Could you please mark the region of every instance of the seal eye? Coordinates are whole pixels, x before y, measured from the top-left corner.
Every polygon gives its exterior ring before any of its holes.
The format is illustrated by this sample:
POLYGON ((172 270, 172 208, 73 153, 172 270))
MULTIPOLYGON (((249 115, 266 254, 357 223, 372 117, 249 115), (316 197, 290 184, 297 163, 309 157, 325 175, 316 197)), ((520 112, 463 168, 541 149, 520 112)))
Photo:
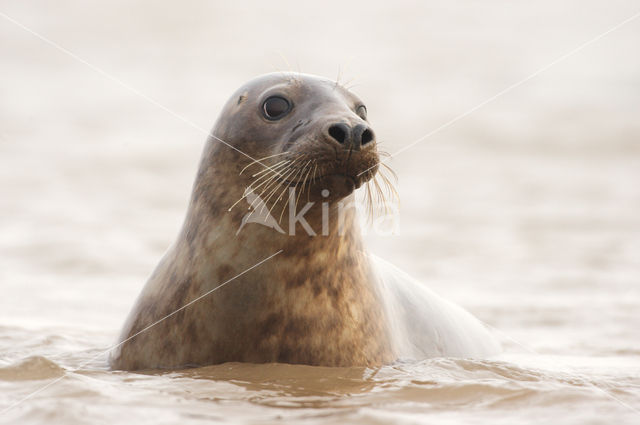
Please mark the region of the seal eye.
POLYGON ((367 110, 365 106, 363 105, 361 105, 356 108, 356 113, 364 120, 368 119, 367 118, 367 110))
POLYGON ((288 113, 291 108, 291 103, 286 99, 280 96, 273 96, 266 99, 263 104, 263 111, 266 118, 272 120, 277 120, 283 117, 288 113))

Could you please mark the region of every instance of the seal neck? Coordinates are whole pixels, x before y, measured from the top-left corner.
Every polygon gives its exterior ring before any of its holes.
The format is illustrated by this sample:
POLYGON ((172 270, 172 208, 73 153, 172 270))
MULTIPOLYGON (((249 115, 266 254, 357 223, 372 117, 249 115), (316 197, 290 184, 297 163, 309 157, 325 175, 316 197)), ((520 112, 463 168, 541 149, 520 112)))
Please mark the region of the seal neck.
POLYGON ((378 365, 394 360, 389 327, 375 273, 364 250, 352 195, 337 202, 298 203, 295 210, 272 216, 280 229, 247 219, 247 203, 241 208, 229 210, 229 206, 243 195, 244 187, 231 172, 215 172, 215 167, 201 167, 183 229, 174 251, 189 253, 180 259, 181 267, 200 288, 201 293, 222 282, 234 280, 233 284, 218 292, 213 302, 218 304, 217 319, 212 325, 220 335, 228 334, 226 327, 234 325, 234 334, 247 336, 243 340, 255 341, 256 349, 245 356, 226 359, 258 362, 271 361, 325 365, 329 366, 378 365), (259 261, 277 252, 277 256, 254 269, 248 270, 259 261), (315 335, 322 332, 322 339, 315 335))

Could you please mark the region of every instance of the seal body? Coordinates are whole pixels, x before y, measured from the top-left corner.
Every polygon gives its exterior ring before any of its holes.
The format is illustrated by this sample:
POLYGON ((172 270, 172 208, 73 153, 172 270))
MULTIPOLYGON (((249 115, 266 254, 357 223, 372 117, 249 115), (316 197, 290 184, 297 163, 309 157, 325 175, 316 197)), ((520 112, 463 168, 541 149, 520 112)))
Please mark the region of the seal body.
POLYGON ((111 352, 110 365, 116 369, 179 368, 229 362, 278 362, 330 366, 375 366, 395 361, 398 357, 477 356, 488 354, 497 348, 489 332, 467 313, 436 296, 388 264, 368 254, 362 244, 353 203, 353 191, 374 177, 380 163, 374 134, 366 120, 366 109, 357 97, 334 82, 309 75, 277 73, 259 77, 240 88, 226 104, 206 144, 182 230, 149 279, 123 327, 119 345, 111 352))

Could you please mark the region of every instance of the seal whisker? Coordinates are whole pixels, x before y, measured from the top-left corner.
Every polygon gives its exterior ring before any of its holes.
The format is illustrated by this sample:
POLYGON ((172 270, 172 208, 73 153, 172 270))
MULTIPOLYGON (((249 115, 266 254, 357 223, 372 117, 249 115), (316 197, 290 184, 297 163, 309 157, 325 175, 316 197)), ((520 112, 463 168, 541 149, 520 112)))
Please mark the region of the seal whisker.
POLYGON ((345 84, 345 90, 349 91, 350 90, 353 88, 358 86, 362 84, 361 83, 357 83, 351 84, 347 86, 346 84, 348 84, 355 80, 356 79, 353 79, 351 80, 345 84))
POLYGON ((280 60, 281 58, 287 67, 288 71, 289 72, 286 72, 280 71, 282 75, 283 78, 289 81, 295 81, 296 75, 293 71, 293 70, 290 63, 289 62, 286 58, 283 52, 279 50, 276 51, 276 52, 280 58, 280 60))
POLYGON ((245 199, 247 195, 247 193, 246 189, 244 193, 243 191, 243 195, 229 207, 227 211, 229 212, 240 202, 244 199, 245 199))
MULTIPOLYGON (((268 200, 261 200, 261 196, 264 191, 252 201, 248 208, 249 209, 254 208, 247 216, 247 221, 253 214, 253 213, 257 211, 258 207, 254 207, 254 203, 258 201, 262 201, 262 205, 260 207, 260 213, 261 215, 268 200)), ((274 186, 276 191, 282 185, 282 181, 278 180, 278 176, 274 176, 276 177, 269 186, 274 186)), ((296 171, 294 168, 285 178, 285 182, 290 175, 296 171)), ((268 216, 263 218, 267 221, 268 216)))
POLYGON ((373 200, 371 191, 371 187, 370 181, 368 181, 365 186, 366 186, 366 199, 365 197, 366 206, 367 224, 371 224, 373 220, 373 200))
MULTIPOLYGON (((261 192, 259 196, 261 196, 274 184, 279 184, 279 180, 278 179, 283 176, 281 175, 274 174, 267 180, 267 184, 266 185, 261 192)), ((290 165, 285 168, 282 171, 283 175, 287 173, 292 169, 291 165, 290 165)))
POLYGON ((240 171, 239 175, 241 175, 246 169, 252 165, 256 164, 266 159, 272 158, 278 156, 288 153, 289 152, 283 152, 281 153, 280 153, 263 157, 264 158, 255 159, 252 161, 240 171))
MULTIPOLYGON (((256 179, 256 181, 251 183, 248 188, 252 190, 261 187, 264 183, 270 182, 279 177, 281 177, 285 174, 295 165, 299 158, 297 156, 294 160, 290 160, 280 161, 284 162, 276 168, 281 169, 277 172, 275 172, 271 175, 263 175, 256 179), (257 186, 253 186, 261 180, 267 178, 257 186)), ((269 184, 266 185, 269 186, 269 184)))
MULTIPOLYGON (((306 184, 307 178, 311 171, 311 167, 308 165, 313 161, 311 160, 310 160, 305 163, 304 170, 307 170, 300 189, 296 199, 296 205, 295 209, 297 212, 297 208, 298 202, 302 193, 303 193, 305 184, 306 184)), ((301 185, 297 185, 296 188, 300 186, 301 185)))
MULTIPOLYGON (((398 178, 394 170, 388 165, 382 161, 378 161, 371 169, 378 166, 378 169, 374 176, 367 184, 367 195, 366 200, 367 206, 368 222, 371 223, 376 214, 376 209, 385 214, 391 213, 390 203, 394 205, 399 204, 399 195, 395 186, 396 186, 386 174, 388 172, 396 183, 398 178), (373 188, 369 187, 370 182, 373 188)), ((381 151, 377 152, 383 156, 390 156, 387 152, 381 151)))
POLYGON ((393 178, 397 181, 398 178, 396 173, 390 166, 383 162, 380 162, 380 166, 381 164, 386 170, 392 174, 393 178))
POLYGON ((377 207, 377 199, 375 189, 372 181, 367 182, 367 197, 366 216, 367 220, 366 221, 367 225, 371 225, 376 217, 377 207))
MULTIPOLYGON (((292 173, 299 169, 292 166, 301 160, 303 156, 299 154, 285 169, 285 173, 291 170, 290 174, 283 177, 282 181, 277 179, 283 174, 271 176, 273 177, 267 181, 271 182, 266 187, 275 186, 276 190, 280 185, 280 184, 286 181, 292 173)), ((250 219, 253 214, 258 208, 253 206, 257 201, 262 201, 262 205, 260 208, 260 213, 261 215, 267 201, 262 200, 262 194, 265 192, 266 188, 248 205, 247 209, 253 209, 247 217, 247 220, 250 219)), ((265 216, 265 220, 269 219, 265 216)))
POLYGON ((397 174, 390 167, 385 164, 384 163, 385 169, 381 169, 378 174, 383 181, 389 194, 392 199, 393 203, 399 203, 400 196, 396 188, 396 184, 398 179, 397 174), (390 180, 385 174, 385 172, 389 172, 392 176, 395 182, 395 183, 390 180))
MULTIPOLYGON (((272 172, 272 174, 264 174, 257 178, 254 181, 249 184, 248 189, 252 190, 262 186, 265 182, 278 177, 282 174, 279 172, 272 172)), ((282 170, 286 170, 287 168, 288 163, 285 163, 278 167, 282 170)))
POLYGON ((276 184, 272 185, 269 190, 270 190, 268 194, 267 193, 267 197, 264 201, 263 204, 260 208, 260 213, 261 215, 264 209, 266 205, 267 206, 269 201, 273 195, 278 189, 280 186, 280 182, 276 181, 276 184))
POLYGON ((375 188, 376 198, 376 204, 378 208, 383 214, 387 213, 386 197, 384 192, 381 187, 380 183, 378 180, 379 173, 377 173, 372 180, 373 187, 375 188))
POLYGON ((323 164, 320 164, 318 167, 318 171, 317 178, 320 183, 321 181, 321 180, 324 175, 324 168, 323 164))
POLYGON ((393 211, 390 204, 396 205, 399 201, 399 195, 394 185, 389 178, 384 174, 389 171, 397 181, 397 176, 393 170, 386 166, 385 169, 381 169, 373 176, 375 177, 366 183, 365 202, 365 210, 368 224, 372 224, 376 215, 380 213, 387 215, 393 211))
POLYGON ((377 141, 375 146, 379 156, 388 157, 392 157, 392 155, 387 151, 380 149, 380 143, 378 142, 377 141))
MULTIPOLYGON (((267 182, 274 178, 276 178, 280 175, 274 171, 272 175, 266 174, 262 176, 248 186, 243 193, 243 195, 227 210, 230 211, 241 201, 246 198, 247 194, 251 191, 260 187, 267 182), (266 177, 268 178, 257 186, 252 186, 259 181, 266 177)), ((278 167, 283 167, 288 164, 284 164, 278 167)))
POLYGON ((284 170, 293 162, 289 160, 288 160, 281 163, 283 164, 278 165, 274 171, 272 171, 272 174, 265 173, 259 176, 253 177, 251 178, 255 178, 255 181, 250 184, 253 185, 265 178, 281 175, 281 171, 284 170), (281 170, 279 171, 275 171, 277 170, 281 170))
POLYGON ((385 204, 387 207, 387 214, 391 214, 399 208, 400 199, 399 194, 394 184, 390 180, 384 173, 380 173, 380 178, 384 184, 384 188, 386 191, 386 195, 385 204))
MULTIPOLYGON (((257 202, 262 201, 264 205, 264 201, 262 199, 262 195, 268 190, 275 185, 277 187, 279 186, 278 175, 273 175, 267 182, 267 183, 260 193, 261 194, 257 195, 249 205, 248 209, 254 208, 254 204, 257 202)), ((249 216, 250 217, 253 212, 253 210, 249 216)))
POLYGON ((312 180, 314 184, 316 180, 316 178, 317 164, 317 160, 315 160, 314 170, 313 175, 313 177, 312 180))
MULTIPOLYGON (((259 196, 260 197, 268 190, 272 187, 277 187, 283 182, 278 179, 282 176, 274 175, 269 181, 269 182, 262 191, 259 196)), ((291 165, 285 169, 284 172, 285 174, 289 172, 290 170, 294 170, 295 172, 295 168, 291 165)), ((285 179, 287 178, 285 175, 285 179)))
POLYGON ((381 205, 382 209, 384 215, 387 215, 389 213, 390 209, 388 205, 385 192, 382 189, 378 180, 376 179, 379 174, 374 177, 373 181, 375 186, 378 193, 378 201, 381 205))
MULTIPOLYGON (((289 196, 286 196, 286 199, 278 221, 278 223, 280 223, 287 205, 289 204, 289 196)), ((274 203, 274 206, 279 201, 284 193, 284 192, 288 190, 290 186, 289 186, 285 184, 284 186, 285 186, 282 192, 279 197, 278 197, 274 203)), ((298 176, 302 170, 303 169, 298 169, 298 173, 297 173, 292 177, 292 181, 298 178, 298 176)))
POLYGON ((371 187, 372 200, 371 209, 371 223, 378 216, 382 213, 382 209, 380 205, 380 193, 376 184, 375 179, 372 179, 370 187, 371 187))
POLYGON ((317 160, 314 159, 313 162, 313 175, 311 179, 307 188, 307 200, 309 203, 310 199, 310 194, 311 188, 315 181, 315 175, 317 168, 317 160))
MULTIPOLYGON (((302 184, 300 184, 300 180, 307 170, 308 166, 311 161, 312 160, 307 160, 303 166, 301 170, 300 177, 295 183, 294 181, 294 187, 297 192, 297 189, 304 186, 304 179, 302 180, 302 184)), ((300 197, 301 191, 297 194, 297 195, 295 203, 295 209, 297 210, 298 201, 300 197)))
POLYGON ((260 195, 261 196, 267 188, 272 186, 274 184, 278 185, 282 182, 278 179, 281 177, 286 180, 287 177, 288 179, 287 172, 288 174, 291 170, 295 170, 296 168, 295 166, 298 161, 299 157, 289 163, 287 167, 283 169, 281 174, 279 175, 273 175, 271 179, 269 180, 270 182, 260 195))
MULTIPOLYGON (((259 177, 256 181, 252 182, 247 187, 240 198, 233 204, 229 210, 234 207, 242 200, 247 196, 247 193, 252 192, 267 183, 273 179, 278 177, 280 175, 274 172, 273 174, 269 175, 270 174, 265 174, 259 177), (263 179, 265 180, 261 182, 256 187, 256 183, 263 179)), ((280 167, 286 166, 288 164, 284 164, 280 167)))
POLYGON ((292 161, 284 159, 278 162, 269 168, 266 168, 256 173, 251 175, 252 178, 254 178, 269 171, 273 171, 272 172, 284 164, 285 164, 292 161))
POLYGON ((278 221, 279 225, 281 223, 284 212, 285 211, 287 206, 289 203, 289 197, 287 196, 284 202, 283 207, 280 214, 278 221))
MULTIPOLYGON (((292 169, 287 175, 284 179, 283 181, 276 180, 279 183, 275 185, 273 189, 269 194, 266 200, 264 200, 263 205, 261 208, 261 213, 264 208, 267 204, 271 198, 278 190, 282 185, 283 182, 286 183, 286 179, 287 179, 296 172, 296 169, 292 169)), ((282 195, 281 193, 274 201, 273 205, 270 207, 268 211, 269 215, 270 215, 273 209, 282 195)), ((285 191, 288 186, 285 184, 285 191)))
POLYGON ((340 82, 342 71, 340 65, 338 65, 338 73, 335 81, 334 90, 338 88, 340 86, 340 82))
POLYGON ((344 82, 343 87, 347 90, 349 90, 349 85, 354 82, 356 78, 354 77, 344 82))

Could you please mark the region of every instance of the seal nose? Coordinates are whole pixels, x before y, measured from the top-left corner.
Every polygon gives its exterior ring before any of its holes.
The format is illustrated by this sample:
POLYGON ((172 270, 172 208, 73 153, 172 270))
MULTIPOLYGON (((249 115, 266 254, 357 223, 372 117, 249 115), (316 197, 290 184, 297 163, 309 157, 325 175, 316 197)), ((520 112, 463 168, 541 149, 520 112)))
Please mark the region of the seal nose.
POLYGON ((330 126, 328 130, 329 135, 336 141, 347 148, 352 148, 357 150, 374 140, 374 135, 371 129, 365 125, 359 124, 352 128, 344 123, 337 123, 330 126))
POLYGON ((365 125, 359 124, 353 129, 354 139, 354 144, 359 147, 361 146, 363 147, 369 143, 374 140, 374 135, 372 130, 365 125))
POLYGON ((328 132, 331 137, 336 141, 341 144, 347 144, 351 131, 350 127, 343 123, 338 123, 330 126, 328 132))

